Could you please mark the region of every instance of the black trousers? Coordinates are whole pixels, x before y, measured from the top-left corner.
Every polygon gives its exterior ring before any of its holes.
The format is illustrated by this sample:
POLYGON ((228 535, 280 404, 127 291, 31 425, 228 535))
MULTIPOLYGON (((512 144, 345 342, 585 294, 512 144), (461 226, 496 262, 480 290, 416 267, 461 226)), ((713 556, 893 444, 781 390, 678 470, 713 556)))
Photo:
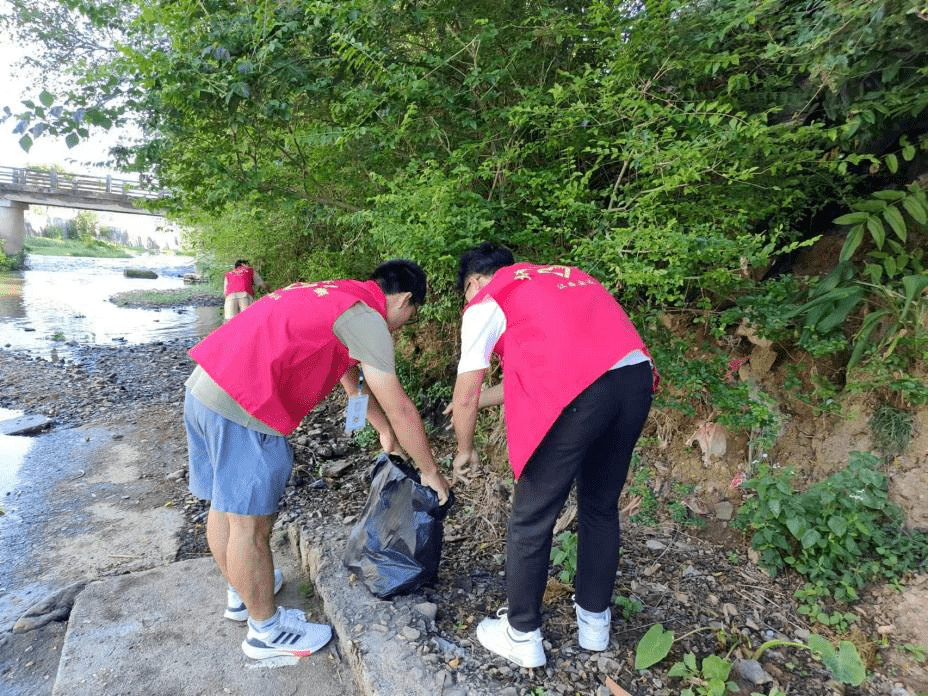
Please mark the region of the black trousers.
POLYGON ((576 603, 588 611, 599 612, 610 606, 619 558, 620 538, 618 500, 626 479, 632 454, 650 409, 653 391, 650 363, 645 362, 609 371, 592 384, 564 409, 530 459, 515 486, 512 511, 508 531, 506 566, 509 623, 519 631, 531 631, 541 626, 541 604, 547 580, 554 525, 575 480, 577 485, 578 515, 578 554, 575 584, 576 603))

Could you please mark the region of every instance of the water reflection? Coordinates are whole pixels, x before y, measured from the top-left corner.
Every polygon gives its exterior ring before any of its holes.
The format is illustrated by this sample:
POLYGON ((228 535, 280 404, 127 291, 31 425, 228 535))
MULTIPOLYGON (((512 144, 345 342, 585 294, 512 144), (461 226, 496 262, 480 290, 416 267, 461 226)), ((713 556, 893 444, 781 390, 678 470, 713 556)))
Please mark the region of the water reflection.
MULTIPOLYGON (((32 438, 0 435, 0 509, 7 513, 5 501, 8 494, 14 490, 18 477, 19 471, 25 456, 31 447, 33 442, 32 438)), ((23 412, 0 408, 0 422, 23 416, 23 412)))
POLYGON ((0 347, 48 356, 53 348, 60 354, 68 352, 67 343, 109 345, 205 336, 220 323, 220 307, 190 307, 155 310, 124 308, 109 302, 111 295, 128 290, 158 290, 184 287, 183 275, 195 271, 191 257, 147 256, 125 259, 78 258, 29 255, 27 261, 29 268, 25 272, 0 274, 0 347), (151 269, 159 275, 156 279, 125 278, 124 271, 128 268, 151 269))
POLYGON ((26 316, 26 311, 22 299, 24 281, 22 274, 14 273, 0 273, 0 317, 7 318, 18 318, 26 316))

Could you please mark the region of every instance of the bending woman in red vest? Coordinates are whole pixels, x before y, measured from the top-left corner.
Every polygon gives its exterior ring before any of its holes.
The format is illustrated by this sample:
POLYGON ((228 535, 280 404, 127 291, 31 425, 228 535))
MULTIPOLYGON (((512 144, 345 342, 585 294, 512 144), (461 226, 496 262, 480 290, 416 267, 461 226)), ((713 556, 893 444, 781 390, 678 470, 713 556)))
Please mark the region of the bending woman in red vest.
POLYGON ((506 573, 508 608, 481 622, 476 635, 484 647, 525 668, 541 667, 546 662, 541 635, 541 603, 546 584, 554 524, 576 480, 578 508, 578 554, 575 584, 575 603, 581 648, 600 651, 608 648, 613 587, 619 558, 620 539, 618 500, 625 481, 632 453, 650 409, 656 378, 650 354, 623 309, 600 283, 579 269, 560 265, 515 264, 510 250, 486 243, 462 255, 457 281, 466 303, 461 323, 462 349, 452 401, 452 416, 458 450, 453 466, 456 476, 480 462, 473 443, 478 406, 504 403, 510 463, 516 479, 507 542, 506 573), (500 356, 503 382, 480 393, 492 352, 500 356))
MULTIPOLYGON (((220 327, 188 351, 198 365, 188 380, 184 414, 189 453, 189 489, 194 496, 210 501, 206 533, 211 552, 228 584, 226 618, 249 623, 242 647, 247 656, 257 659, 282 655, 306 656, 326 645, 332 633, 329 625, 308 623, 302 612, 275 606, 274 594, 281 588, 282 575, 274 569, 269 540, 277 510, 291 472, 294 457, 286 438, 339 381, 350 397, 366 394, 366 419, 379 431, 381 444, 388 453, 402 446, 420 469, 422 482, 436 491, 441 503, 448 498, 448 485, 435 464, 420 416, 397 379, 391 333, 413 319, 426 294, 426 274, 412 261, 393 260, 380 265, 366 282, 347 280, 298 283, 268 294, 231 322, 220 327)), ((359 416, 364 416, 364 398, 357 402, 359 416)))
POLYGON ((232 271, 225 274, 224 283, 225 302, 224 307, 224 319, 227 321, 250 305, 254 298, 254 285, 266 291, 267 285, 254 269, 250 266, 246 260, 237 260, 232 271))

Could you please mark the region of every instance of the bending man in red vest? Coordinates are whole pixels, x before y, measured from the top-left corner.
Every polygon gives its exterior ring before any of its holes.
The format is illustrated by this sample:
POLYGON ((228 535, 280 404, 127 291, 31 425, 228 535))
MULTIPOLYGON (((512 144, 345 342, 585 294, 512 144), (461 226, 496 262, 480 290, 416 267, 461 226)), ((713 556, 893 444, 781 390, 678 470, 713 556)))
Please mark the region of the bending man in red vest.
POLYGON ((250 305, 254 298, 254 285, 266 291, 268 286, 246 260, 237 260, 232 271, 225 274, 224 283, 225 302, 224 307, 224 319, 227 321, 250 305))
POLYGON ((649 353, 623 309, 599 282, 576 268, 558 265, 515 264, 510 250, 486 243, 462 255, 457 281, 466 301, 462 322, 462 349, 451 407, 458 452, 453 465, 456 476, 480 461, 474 449, 474 431, 478 406, 504 403, 510 463, 516 479, 507 542, 506 573, 508 607, 478 624, 477 636, 484 647, 525 668, 541 667, 546 661, 541 637, 541 603, 547 580, 553 528, 575 480, 578 490, 578 550, 575 598, 581 648, 601 651, 609 647, 610 607, 620 548, 618 504, 634 447, 650 409, 655 378, 649 353), (492 351, 501 358, 503 382, 480 393, 492 351))
POLYGON ((189 451, 189 488, 196 497, 211 501, 207 522, 207 539, 210 550, 228 584, 226 618, 249 622, 243 652, 256 659, 281 655, 306 656, 326 645, 331 635, 330 626, 308 623, 300 611, 275 607, 274 596, 283 582, 280 572, 274 570, 269 540, 277 508, 290 475, 294 456, 286 438, 339 381, 351 398, 367 394, 366 419, 378 430, 382 447, 389 452, 402 446, 420 469, 422 483, 434 489, 443 503, 448 497, 448 484, 436 467, 420 416, 397 379, 391 333, 413 319, 426 294, 426 274, 411 261, 395 260, 380 265, 366 282, 347 280, 298 283, 266 295, 233 322, 221 326, 189 351, 198 365, 186 383, 185 420, 189 451))

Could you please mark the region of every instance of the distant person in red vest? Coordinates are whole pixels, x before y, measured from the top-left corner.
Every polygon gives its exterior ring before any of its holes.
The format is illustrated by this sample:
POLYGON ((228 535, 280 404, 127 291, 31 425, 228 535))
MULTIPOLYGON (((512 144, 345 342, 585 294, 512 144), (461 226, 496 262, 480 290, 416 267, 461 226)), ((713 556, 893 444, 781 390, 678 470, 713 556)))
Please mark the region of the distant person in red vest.
POLYGON ((239 259, 235 262, 233 270, 225 274, 224 283, 224 293, 225 297, 224 314, 225 322, 249 306, 254 300, 254 287, 256 286, 267 292, 268 287, 258 273, 249 265, 248 261, 239 259))
POLYGON ((582 649, 604 651, 609 643, 612 596, 620 549, 618 502, 634 448, 649 412, 657 377, 650 354, 622 307, 598 281, 576 268, 562 265, 515 264, 511 251, 487 242, 461 256, 457 283, 466 300, 461 329, 462 348, 451 408, 458 450, 452 466, 457 477, 479 462, 473 438, 478 407, 503 403, 510 461, 516 479, 508 534, 506 568, 508 607, 478 624, 477 637, 486 648, 525 668, 541 667, 546 662, 541 633, 541 604, 547 580, 553 528, 575 481, 577 486, 578 551, 574 600, 582 649), (500 356, 503 381, 489 389, 481 390, 492 352, 500 356))
POLYGON ((285 655, 305 656, 323 647, 332 636, 329 625, 309 623, 302 612, 275 606, 274 595, 282 585, 282 575, 274 569, 269 540, 278 506, 291 472, 294 456, 286 438, 340 381, 362 423, 366 418, 379 433, 382 447, 389 453, 404 448, 420 470, 422 483, 435 490, 441 503, 448 499, 449 485, 436 466, 421 418, 397 378, 392 333, 415 318, 426 294, 426 274, 412 261, 395 260, 379 265, 367 282, 348 280, 297 283, 264 296, 239 317, 215 330, 188 352, 198 365, 188 380, 184 414, 189 453, 189 487, 194 496, 210 501, 206 532, 210 550, 228 584, 226 618, 249 623, 243 651, 254 659, 285 655))

